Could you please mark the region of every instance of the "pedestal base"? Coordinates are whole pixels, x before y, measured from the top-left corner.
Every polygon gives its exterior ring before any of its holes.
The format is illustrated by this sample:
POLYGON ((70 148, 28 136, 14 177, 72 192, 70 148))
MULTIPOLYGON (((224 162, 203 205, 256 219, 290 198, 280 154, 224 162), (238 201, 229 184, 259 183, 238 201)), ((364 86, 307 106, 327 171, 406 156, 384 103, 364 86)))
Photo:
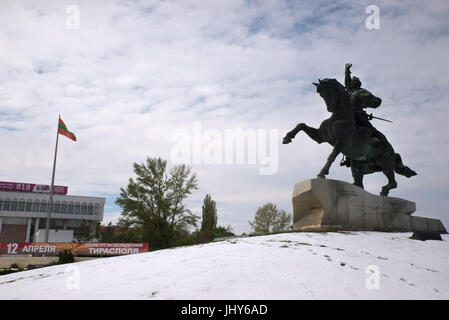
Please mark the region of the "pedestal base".
POLYGON ((311 179, 299 183, 294 186, 293 197, 293 229, 305 231, 334 231, 347 230, 370 231, 411 232, 416 232, 440 234, 447 232, 440 220, 414 216, 410 216, 416 209, 416 204, 411 201, 393 197, 376 196, 352 184, 337 180, 323 179, 311 179))

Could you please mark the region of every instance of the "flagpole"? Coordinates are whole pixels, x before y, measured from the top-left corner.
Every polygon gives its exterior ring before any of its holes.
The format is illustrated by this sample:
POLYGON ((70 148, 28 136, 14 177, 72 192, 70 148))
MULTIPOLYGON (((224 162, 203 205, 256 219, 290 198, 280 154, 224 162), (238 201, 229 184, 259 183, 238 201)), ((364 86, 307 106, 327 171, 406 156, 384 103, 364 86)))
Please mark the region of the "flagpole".
POLYGON ((55 171, 57 155, 58 142, 59 134, 59 128, 60 114, 58 117, 58 122, 56 139, 56 143, 55 150, 53 167, 51 184, 50 189, 50 195, 47 210, 47 216, 45 234, 45 241, 43 242, 48 242, 49 235, 50 221, 51 211, 53 207, 52 205, 53 201, 53 192, 55 175, 55 171))

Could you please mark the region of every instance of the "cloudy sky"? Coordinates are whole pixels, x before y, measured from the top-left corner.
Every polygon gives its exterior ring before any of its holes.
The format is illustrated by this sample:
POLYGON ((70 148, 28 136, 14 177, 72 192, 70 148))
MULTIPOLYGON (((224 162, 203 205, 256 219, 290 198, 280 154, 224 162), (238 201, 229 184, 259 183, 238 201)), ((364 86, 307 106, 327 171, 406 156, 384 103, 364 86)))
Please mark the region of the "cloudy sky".
MULTIPOLYGON (((377 116, 393 120, 394 124, 378 121, 372 122, 389 140, 408 166, 419 173, 411 179, 396 175, 399 186, 389 195, 417 201, 417 215, 438 218, 449 228, 449 185, 447 167, 449 160, 449 61, 449 6, 447 1, 277 1, 228 0, 224 1, 15 1, 1 0, 0 8, 0 142, 2 146, 0 180, 50 184, 58 113, 78 138, 77 143, 60 136, 56 176, 56 184, 69 186, 69 194, 106 197, 105 223, 117 220, 121 210, 113 203, 132 173, 132 162, 144 162, 147 156, 159 156, 174 164, 173 150, 192 147, 196 140, 208 140, 208 132, 217 134, 208 147, 225 150, 217 135, 243 130, 262 133, 277 132, 277 141, 266 150, 277 165, 272 175, 260 175, 261 158, 254 163, 190 163, 198 176, 199 188, 188 200, 188 206, 200 216, 203 197, 209 192, 217 204, 220 225, 231 225, 236 233, 248 232, 257 207, 272 201, 290 213, 293 184, 316 176, 331 151, 330 144, 318 145, 302 133, 289 145, 281 145, 282 136, 300 122, 316 127, 329 116, 322 100, 316 93, 312 84, 318 78, 335 78, 343 83, 345 63, 351 62, 353 74, 360 78, 364 87, 383 100, 381 107, 373 111, 377 116), (379 29, 368 29, 366 9, 370 4, 379 7, 379 29), (199 124, 203 135, 194 137, 199 124)), ((377 195, 387 180, 381 173, 365 176, 365 189, 377 195)), ((350 171, 338 165, 340 155, 327 177, 352 182, 350 171)))

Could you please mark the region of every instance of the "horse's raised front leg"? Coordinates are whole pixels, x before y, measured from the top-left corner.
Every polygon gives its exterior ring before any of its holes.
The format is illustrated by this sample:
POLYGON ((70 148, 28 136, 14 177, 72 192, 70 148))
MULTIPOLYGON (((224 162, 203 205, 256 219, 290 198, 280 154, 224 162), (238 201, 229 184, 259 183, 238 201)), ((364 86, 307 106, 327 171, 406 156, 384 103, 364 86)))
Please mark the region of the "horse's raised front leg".
POLYGON ((286 144, 291 143, 292 139, 296 136, 297 133, 302 130, 305 125, 304 123, 300 123, 292 130, 287 133, 283 139, 283 144, 286 144))
POLYGON ((303 123, 299 123, 294 129, 287 133, 285 137, 283 139, 283 144, 287 144, 291 142, 291 141, 296 135, 298 133, 302 130, 303 131, 312 139, 318 143, 322 143, 323 139, 321 138, 320 131, 317 129, 310 127, 303 123))
POLYGON ((326 175, 329 174, 329 170, 332 164, 333 163, 340 152, 340 148, 336 145, 337 146, 334 146, 333 150, 329 156, 326 162, 326 163, 317 176, 319 178, 325 178, 326 175))

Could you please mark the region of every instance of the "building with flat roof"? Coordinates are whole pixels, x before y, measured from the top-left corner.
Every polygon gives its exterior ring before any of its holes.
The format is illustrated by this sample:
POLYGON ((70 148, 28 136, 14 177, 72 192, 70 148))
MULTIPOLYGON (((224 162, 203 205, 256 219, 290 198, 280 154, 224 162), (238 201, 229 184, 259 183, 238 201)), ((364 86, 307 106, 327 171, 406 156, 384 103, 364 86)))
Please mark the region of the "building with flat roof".
MULTIPOLYGON (((45 232, 48 208, 50 186, 44 185, 27 184, 8 182, 0 182, 0 242, 32 242, 37 239, 37 234, 41 234, 45 232)), ((60 230, 73 230, 73 240, 77 240, 78 237, 85 236, 88 232, 92 237, 95 233, 95 228, 97 223, 103 221, 105 198, 98 197, 66 195, 68 187, 54 186, 53 204, 50 223, 50 229, 55 231, 60 230)), ((53 242, 50 236, 49 242, 53 242)))

